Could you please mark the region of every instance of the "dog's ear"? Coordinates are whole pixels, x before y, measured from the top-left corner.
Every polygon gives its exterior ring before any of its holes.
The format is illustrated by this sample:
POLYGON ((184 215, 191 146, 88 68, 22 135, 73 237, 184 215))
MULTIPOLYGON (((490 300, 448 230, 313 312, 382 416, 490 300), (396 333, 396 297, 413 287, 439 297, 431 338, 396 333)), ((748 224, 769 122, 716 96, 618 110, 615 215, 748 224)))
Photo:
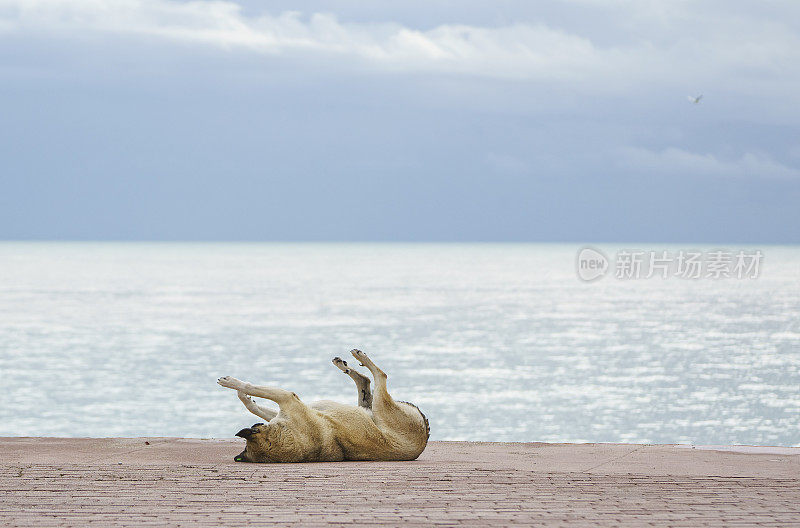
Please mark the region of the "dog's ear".
POLYGON ((263 423, 257 423, 248 428, 244 428, 237 432, 235 436, 247 439, 251 436, 261 431, 266 425, 263 423))
POLYGON ((240 437, 246 439, 250 437, 253 433, 252 429, 250 428, 244 428, 237 432, 235 436, 240 437))

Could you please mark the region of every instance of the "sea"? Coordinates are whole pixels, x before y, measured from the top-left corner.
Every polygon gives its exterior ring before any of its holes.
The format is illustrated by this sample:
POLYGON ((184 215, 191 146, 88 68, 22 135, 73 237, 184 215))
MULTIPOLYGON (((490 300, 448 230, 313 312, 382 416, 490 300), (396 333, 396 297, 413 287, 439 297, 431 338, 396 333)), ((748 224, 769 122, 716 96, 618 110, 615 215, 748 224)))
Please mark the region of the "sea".
POLYGON ((610 259, 606 273, 587 282, 577 272, 580 244, 570 244, 38 242, 0 242, 0 436, 97 437, 154 436, 224 438, 261 419, 247 413, 234 392, 216 385, 217 377, 228 375, 260 385, 271 385, 294 391, 305 401, 329 399, 356 404, 354 383, 330 363, 335 355, 348 359, 351 348, 363 349, 388 374, 389 390, 395 398, 416 403, 429 418, 433 440, 730 444, 800 446, 800 247, 790 246, 724 246, 726 254, 758 251, 763 256, 756 276, 624 276, 616 268, 624 253, 703 251, 705 255, 719 248, 656 244, 596 245, 591 250, 610 259))

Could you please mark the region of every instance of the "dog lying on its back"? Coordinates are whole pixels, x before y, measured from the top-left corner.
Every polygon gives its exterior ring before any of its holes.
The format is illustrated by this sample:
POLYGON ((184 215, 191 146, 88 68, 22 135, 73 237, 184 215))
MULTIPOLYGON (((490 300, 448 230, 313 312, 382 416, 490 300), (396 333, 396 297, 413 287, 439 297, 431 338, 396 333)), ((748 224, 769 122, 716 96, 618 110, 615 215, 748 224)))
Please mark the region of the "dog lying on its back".
POLYGON ((332 362, 355 381, 358 391, 358 407, 327 401, 317 401, 306 406, 296 394, 279 388, 254 386, 231 377, 219 378, 218 384, 238 391, 239 397, 249 411, 267 421, 241 430, 235 435, 246 439, 246 449, 234 460, 246 462, 296 462, 362 460, 414 460, 423 452, 429 437, 429 421, 414 404, 394 400, 387 391, 387 375, 359 350, 352 350, 351 354, 372 373, 375 381, 374 394, 370 389, 370 380, 338 357, 332 362), (251 395, 268 399, 278 403, 279 411, 261 407, 252 400, 251 395))

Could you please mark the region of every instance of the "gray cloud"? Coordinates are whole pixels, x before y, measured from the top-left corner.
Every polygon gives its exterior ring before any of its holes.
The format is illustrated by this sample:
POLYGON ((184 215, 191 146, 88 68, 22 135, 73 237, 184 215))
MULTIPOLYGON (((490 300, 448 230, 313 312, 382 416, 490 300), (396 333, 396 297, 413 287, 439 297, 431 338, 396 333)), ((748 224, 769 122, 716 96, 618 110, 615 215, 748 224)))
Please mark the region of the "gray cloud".
POLYGON ((703 176, 730 178, 753 178, 800 179, 800 170, 778 163, 763 153, 746 152, 737 158, 725 160, 709 153, 695 153, 679 148, 669 147, 659 151, 653 151, 641 148, 623 148, 620 159, 620 168, 631 168, 648 173, 662 175, 703 176))
POLYGON ((158 238, 532 240, 800 241, 800 159, 796 137, 800 115, 800 6, 791 2, 555 0, 548 1, 368 3, 339 0, 299 0, 296 13, 285 13, 278 1, 206 2, 127 0, 113 3, 0 0, 0 187, 0 238, 158 238), (689 104, 687 94, 706 93, 700 105, 689 104))
POLYGON ((232 52, 240 51, 300 57, 322 56, 382 71, 454 73, 516 79, 567 81, 573 83, 591 82, 594 90, 608 89, 628 92, 642 82, 668 84, 690 80, 693 84, 726 83, 733 91, 797 87, 800 80, 800 38, 796 29, 780 19, 745 18, 718 2, 719 10, 695 9, 693 2, 566 1, 592 7, 622 29, 622 38, 564 26, 542 20, 487 26, 443 22, 423 30, 394 21, 343 22, 334 14, 323 12, 248 13, 236 2, 177 2, 169 0, 131 0, 103 4, 91 0, 55 1, 1 0, 0 15, 3 31, 36 37, 81 38, 100 33, 105 38, 157 38, 183 45, 216 47, 232 52))

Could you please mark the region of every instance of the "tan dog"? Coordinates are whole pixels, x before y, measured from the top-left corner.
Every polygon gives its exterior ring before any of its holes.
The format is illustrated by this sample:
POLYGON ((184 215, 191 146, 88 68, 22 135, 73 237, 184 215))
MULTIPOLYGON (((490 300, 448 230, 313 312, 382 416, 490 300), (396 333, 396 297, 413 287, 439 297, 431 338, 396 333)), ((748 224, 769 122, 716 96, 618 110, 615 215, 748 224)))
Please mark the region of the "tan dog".
POLYGON ((370 390, 370 379, 349 367, 346 362, 337 357, 332 363, 354 380, 359 392, 359 406, 352 406, 329 401, 317 401, 306 406, 295 393, 278 388, 254 386, 231 377, 219 378, 218 384, 238 391, 239 398, 251 412, 267 421, 241 430, 236 435, 246 439, 246 449, 234 460, 248 462, 300 462, 356 460, 412 460, 417 458, 425 448, 429 437, 428 420, 414 404, 394 400, 387 391, 387 376, 361 350, 352 350, 351 354, 372 373, 375 381, 374 395, 370 390), (279 412, 257 405, 249 396, 265 398, 277 402, 279 412))

